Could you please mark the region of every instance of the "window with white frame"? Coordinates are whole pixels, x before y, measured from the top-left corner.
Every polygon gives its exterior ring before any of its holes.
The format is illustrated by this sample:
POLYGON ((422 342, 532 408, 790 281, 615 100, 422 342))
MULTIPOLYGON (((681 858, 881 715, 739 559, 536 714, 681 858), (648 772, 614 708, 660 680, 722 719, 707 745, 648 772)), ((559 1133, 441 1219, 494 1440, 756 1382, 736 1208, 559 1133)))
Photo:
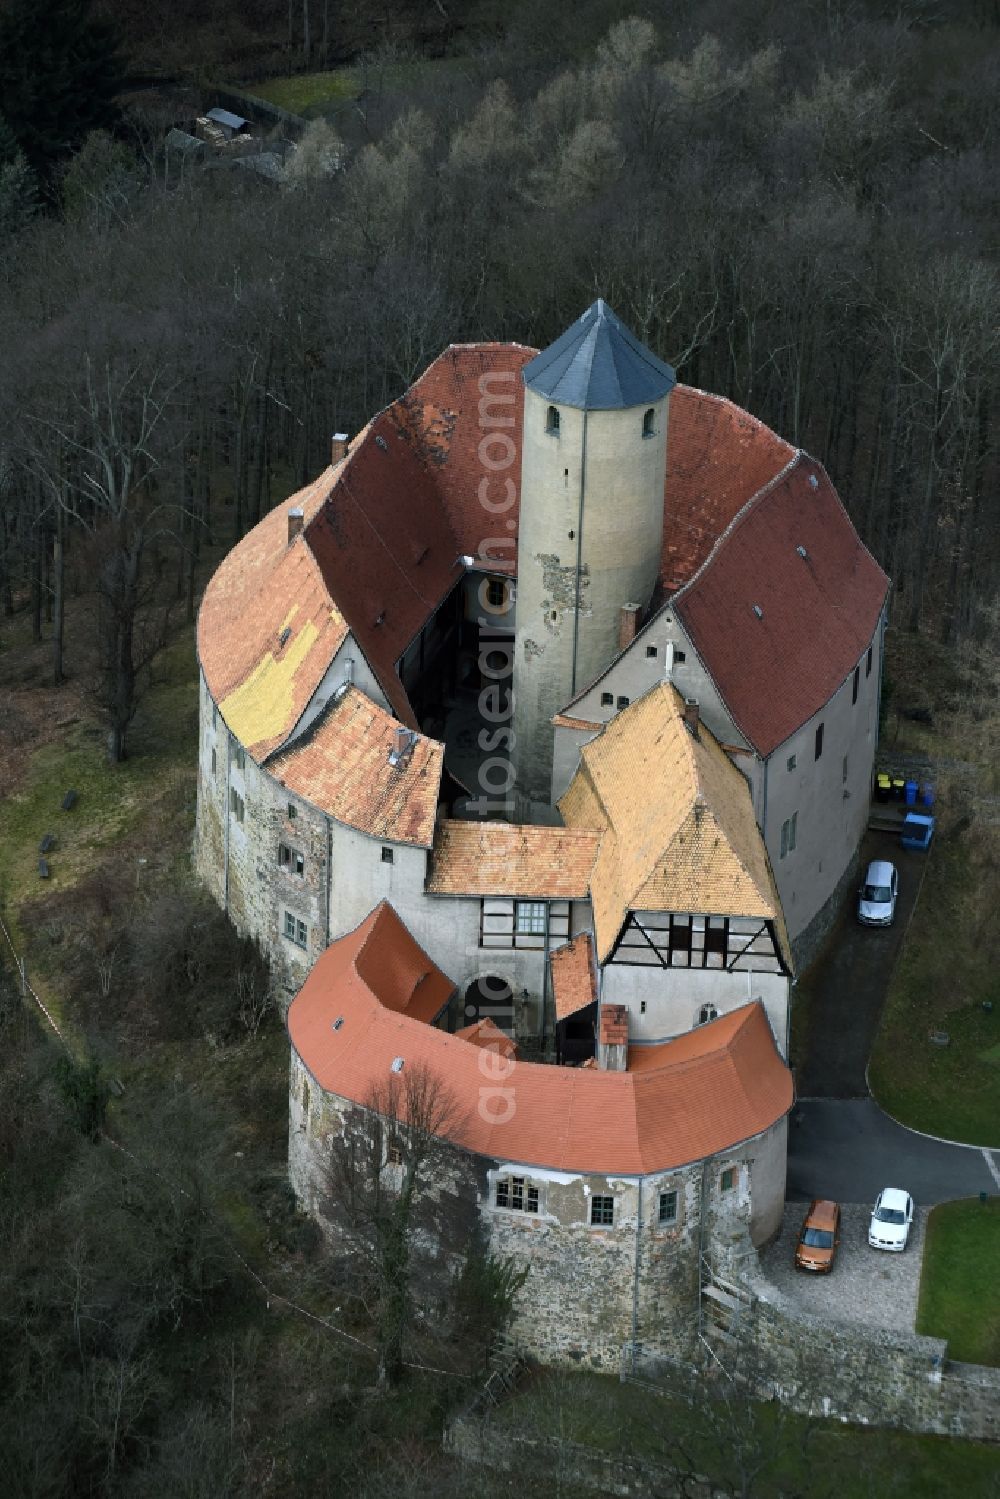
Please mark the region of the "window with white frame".
POLYGON ((495 1206, 507 1210, 536 1214, 539 1209, 539 1189, 528 1183, 525 1178, 516 1176, 498 1178, 495 1187, 495 1206))
POLYGON ((698 1015, 698 1025, 704 1025, 713 1021, 718 1018, 718 1009, 712 1004, 705 1004, 700 1007, 698 1015))
POLYGON ((536 934, 543 934, 545 929, 545 903, 540 901, 517 901, 516 906, 515 928, 517 933, 521 935, 536 934))
POLYGON ((283 931, 286 938, 302 948, 306 948, 308 941, 308 928, 305 922, 298 918, 291 912, 285 910, 283 931))
POLYGON ((300 877, 304 876, 304 857, 302 853, 289 845, 283 843, 279 843, 278 857, 279 867, 300 877))

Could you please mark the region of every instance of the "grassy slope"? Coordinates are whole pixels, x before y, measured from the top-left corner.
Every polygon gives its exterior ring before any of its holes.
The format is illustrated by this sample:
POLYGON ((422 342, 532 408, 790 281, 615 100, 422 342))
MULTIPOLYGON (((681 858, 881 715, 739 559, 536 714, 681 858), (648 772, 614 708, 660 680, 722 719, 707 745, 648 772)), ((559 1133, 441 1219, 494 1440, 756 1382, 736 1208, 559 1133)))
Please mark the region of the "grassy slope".
POLYGON ((934 852, 900 962, 892 983, 870 1065, 870 1082, 877 1101, 894 1117, 927 1133, 989 1146, 1000 1146, 1000 985, 995 910, 1000 839, 997 829, 985 828, 941 839, 934 852), (930 1030, 946 1030, 951 1040, 947 1047, 936 1047, 927 1040, 930 1030), (992 1013, 983 1010, 983 1001, 993 1004, 992 1013))
POLYGON ((458 69, 465 65, 462 57, 436 59, 418 59, 372 67, 367 70, 345 67, 323 72, 299 74, 251 85, 249 91, 257 96, 294 113, 308 116, 323 113, 326 109, 356 98, 364 87, 374 91, 383 88, 395 90, 427 82, 445 72, 458 69))
MULTIPOLYGON (((963 1494, 967 1499, 996 1494, 997 1450, 985 1445, 823 1423, 777 1413, 774 1407, 757 1405, 754 1421, 768 1463, 753 1483, 755 1499, 769 1499, 792 1493, 837 1493, 840 1499, 869 1499, 872 1494, 906 1495, 908 1499, 937 1499, 944 1494, 963 1494)), ((719 1459, 719 1417, 714 1425, 684 1403, 610 1377, 589 1373, 548 1373, 538 1377, 493 1414, 494 1426, 506 1425, 537 1436, 555 1436, 610 1452, 622 1450, 669 1464, 672 1440, 685 1447, 702 1473, 723 1485, 733 1485, 736 1478, 719 1459)), ((741 1433, 749 1434, 749 1428, 737 1417, 741 1433)))
POLYGON ((933 1209, 928 1222, 917 1317, 917 1331, 949 1340, 949 1356, 965 1362, 1000 1365, 1000 1199, 992 1199, 984 1205, 977 1199, 944 1204, 933 1209))

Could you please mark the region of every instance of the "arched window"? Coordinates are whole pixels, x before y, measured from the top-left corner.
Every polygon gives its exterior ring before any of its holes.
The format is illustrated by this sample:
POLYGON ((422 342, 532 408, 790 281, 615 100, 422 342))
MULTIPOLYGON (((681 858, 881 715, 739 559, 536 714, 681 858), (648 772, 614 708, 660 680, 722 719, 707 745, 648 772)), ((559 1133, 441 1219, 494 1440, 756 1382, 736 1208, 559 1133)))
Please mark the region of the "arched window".
POLYGON ((703 1025, 711 1022, 718 1018, 718 1010, 713 1004, 705 1004, 699 1009, 698 1025, 703 1025))
POLYGON ((654 408, 650 408, 644 413, 642 433, 643 438, 650 438, 655 435, 654 420, 654 408))
POLYGON ((547 410, 546 426, 546 430, 549 434, 558 435, 560 430, 560 414, 556 406, 550 405, 547 410))

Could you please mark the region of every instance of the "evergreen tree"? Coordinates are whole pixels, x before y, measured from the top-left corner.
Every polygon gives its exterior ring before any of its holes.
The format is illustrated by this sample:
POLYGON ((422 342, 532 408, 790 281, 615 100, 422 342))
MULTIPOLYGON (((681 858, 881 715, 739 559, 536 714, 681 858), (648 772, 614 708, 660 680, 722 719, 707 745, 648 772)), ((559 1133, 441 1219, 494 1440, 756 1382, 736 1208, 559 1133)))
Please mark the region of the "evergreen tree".
POLYGON ((56 160, 78 147, 90 130, 111 126, 117 117, 115 99, 123 81, 123 66, 111 27, 90 15, 90 0, 14 0, 0 19, 0 92, 5 118, 31 168, 43 179, 48 179, 56 160))
POLYGON ((37 179, 18 144, 17 140, 4 118, 0 115, 0 243, 23 227, 37 212, 39 204, 37 179))

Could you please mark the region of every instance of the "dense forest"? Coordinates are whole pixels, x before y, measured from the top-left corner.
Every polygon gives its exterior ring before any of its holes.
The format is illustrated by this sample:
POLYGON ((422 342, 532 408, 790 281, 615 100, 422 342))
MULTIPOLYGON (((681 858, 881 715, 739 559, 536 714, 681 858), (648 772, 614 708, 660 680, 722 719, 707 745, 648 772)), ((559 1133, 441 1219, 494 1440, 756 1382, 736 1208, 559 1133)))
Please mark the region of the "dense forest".
MULTIPOLYGON (((323 0, 172 5, 0 0, 0 674, 4 686, 33 683, 82 686, 121 774, 138 733, 153 766, 156 735, 174 744, 169 674, 212 565, 265 513, 328 462, 330 433, 354 433, 451 341, 502 339, 544 346, 599 295, 690 384, 727 396, 825 463, 862 537, 893 579, 893 628, 948 650, 996 652, 1000 541, 997 405, 1000 52, 996 0, 771 0, 612 4, 609 0, 334 5, 323 0), (249 88, 271 74, 365 60, 366 97, 309 125, 285 181, 199 166, 180 170, 163 146, 168 125, 214 102, 213 81, 249 88)), ((430 1455, 429 1435, 482 1374, 498 1309, 487 1266, 471 1267, 449 1327, 414 1329, 409 1383, 377 1400, 371 1394, 371 1305, 340 1284, 282 1189, 285 1045, 257 958, 189 886, 190 800, 150 778, 159 861, 141 889, 134 856, 104 853, 74 889, 17 911, 35 971, 57 975, 69 1026, 84 1041, 63 1056, 27 1013, 8 951, 0 957, 0 1450, 16 1495, 465 1494, 468 1480, 430 1455), (274 1323, 271 1287, 308 1309, 274 1323), (345 1306, 351 1335, 338 1338, 325 1324, 345 1306)), ((11 765, 38 727, 12 713, 1 730, 11 765)), ((513 1493, 516 1479, 482 1478, 481 1493, 513 1493)), ((177 752, 195 768, 193 732, 177 752)))

